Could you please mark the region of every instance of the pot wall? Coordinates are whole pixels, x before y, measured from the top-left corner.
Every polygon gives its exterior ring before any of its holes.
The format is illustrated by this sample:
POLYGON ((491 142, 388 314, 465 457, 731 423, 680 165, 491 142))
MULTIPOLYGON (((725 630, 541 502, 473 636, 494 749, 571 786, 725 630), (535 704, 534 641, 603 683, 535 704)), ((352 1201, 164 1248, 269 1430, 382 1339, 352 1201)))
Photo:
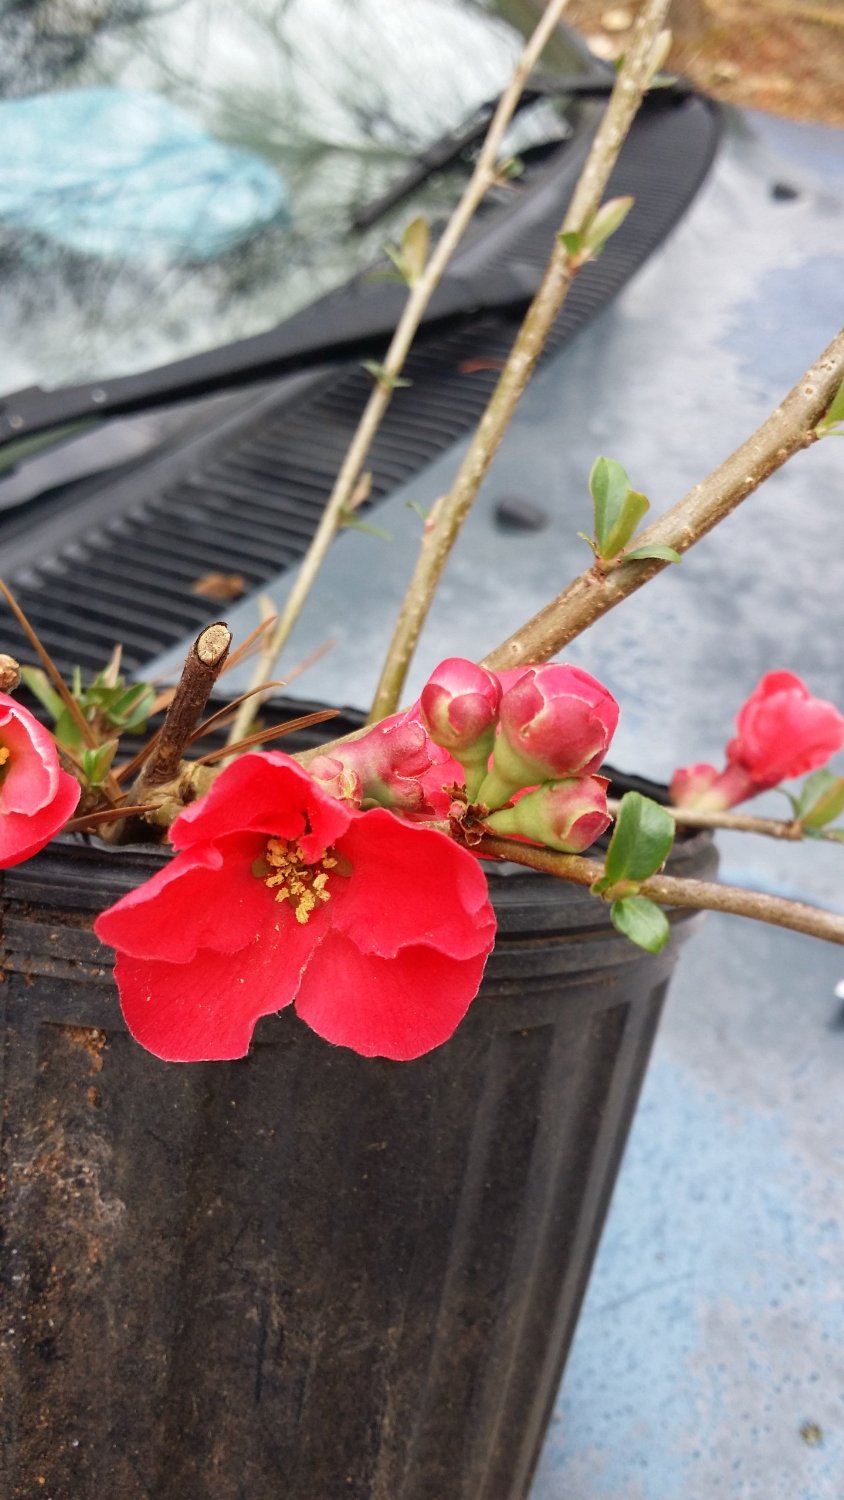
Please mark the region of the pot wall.
MULTIPOLYGON (((165 1066, 140 1050, 124 1031, 105 951, 88 930, 92 914, 151 871, 161 855, 58 845, 4 877, 5 1017, 4 1127, 3 1494, 11 1500, 194 1500, 524 1500, 578 1312, 676 951, 689 914, 676 914, 676 939, 659 958, 641 954, 609 927, 606 910, 586 893, 530 874, 490 875, 501 928, 480 995, 451 1043, 412 1064, 365 1060, 319 1041, 289 1010, 260 1023, 249 1058, 229 1064, 165 1066)), ((712 874, 716 855, 703 837, 691 840, 671 860, 680 873, 712 874)))

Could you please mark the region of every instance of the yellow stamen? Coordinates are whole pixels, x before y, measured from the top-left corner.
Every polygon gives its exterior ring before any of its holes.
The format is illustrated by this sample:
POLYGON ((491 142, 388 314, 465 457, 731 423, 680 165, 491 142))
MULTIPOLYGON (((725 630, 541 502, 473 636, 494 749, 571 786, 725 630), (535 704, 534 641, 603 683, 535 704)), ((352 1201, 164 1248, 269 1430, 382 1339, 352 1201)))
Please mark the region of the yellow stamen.
POLYGON ((10 752, 8 747, 2 746, 0 749, 0 766, 6 765, 10 758, 10 752))
POLYGON ((338 860, 327 852, 314 864, 306 863, 300 843, 278 838, 269 838, 266 851, 266 864, 272 873, 262 875, 265 884, 275 891, 275 901, 290 900, 297 923, 306 924, 317 904, 329 901, 332 893, 326 889, 329 878, 328 871, 336 867, 338 860))

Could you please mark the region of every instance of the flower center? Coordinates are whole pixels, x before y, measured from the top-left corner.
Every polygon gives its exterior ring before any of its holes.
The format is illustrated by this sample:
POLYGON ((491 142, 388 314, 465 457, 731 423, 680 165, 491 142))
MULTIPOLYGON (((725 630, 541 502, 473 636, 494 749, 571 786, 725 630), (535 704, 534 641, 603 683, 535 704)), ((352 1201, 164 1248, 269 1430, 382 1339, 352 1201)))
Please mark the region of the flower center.
POLYGON ((0 784, 2 784, 6 774, 10 768, 9 763, 11 759, 11 753, 8 747, 0 745, 0 784))
POLYGON ((297 923, 306 924, 318 904, 330 901, 331 893, 327 888, 330 871, 337 867, 339 859, 330 851, 326 851, 315 864, 306 863, 299 843, 273 837, 268 840, 265 856, 257 870, 267 887, 274 890, 276 901, 290 900, 297 923))

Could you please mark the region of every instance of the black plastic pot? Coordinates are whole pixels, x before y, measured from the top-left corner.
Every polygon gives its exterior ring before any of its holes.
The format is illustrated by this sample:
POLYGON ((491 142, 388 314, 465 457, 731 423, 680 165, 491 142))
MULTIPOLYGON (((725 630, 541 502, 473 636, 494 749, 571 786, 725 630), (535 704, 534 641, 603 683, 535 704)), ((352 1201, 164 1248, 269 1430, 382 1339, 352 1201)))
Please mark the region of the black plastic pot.
MULTIPOLYGON (((660 957, 646 956, 612 931, 605 907, 577 888, 522 872, 490 875, 501 929, 480 996, 451 1043, 413 1064, 368 1061, 319 1041, 289 1010, 260 1023, 249 1058, 230 1064, 164 1066, 133 1044, 122 1024, 106 953, 89 932, 92 914, 151 872, 162 856, 138 849, 107 851, 67 843, 6 874, 2 887, 5 950, 4 1307, 2 1318, 3 1453, 0 1490, 9 1500, 359 1500, 522 1500, 526 1496, 580 1305, 682 931, 689 931, 688 914, 675 914, 675 939, 660 957)), ((671 856, 676 871, 709 876, 716 863, 711 841, 701 835, 671 856)))

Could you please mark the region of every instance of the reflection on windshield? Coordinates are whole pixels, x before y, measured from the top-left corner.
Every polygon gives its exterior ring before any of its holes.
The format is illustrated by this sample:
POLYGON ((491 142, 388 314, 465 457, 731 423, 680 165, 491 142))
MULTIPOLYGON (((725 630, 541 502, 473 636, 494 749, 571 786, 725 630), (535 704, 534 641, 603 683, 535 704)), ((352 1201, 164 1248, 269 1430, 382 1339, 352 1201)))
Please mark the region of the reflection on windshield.
MULTIPOLYGON (((38 1, 0 13, 0 120, 7 110, 6 139, 18 140, 15 200, 0 193, 0 341, 5 351, 0 389, 67 384, 151 366, 270 327, 373 260, 416 211, 436 217, 451 203, 466 167, 438 175, 365 234, 348 232, 355 210, 379 197, 429 142, 462 123, 505 84, 522 39, 513 22, 530 25, 528 0, 400 0, 125 0, 98 0, 90 5, 38 1)), ((558 71, 580 71, 582 63, 566 54, 552 59, 558 71)))

